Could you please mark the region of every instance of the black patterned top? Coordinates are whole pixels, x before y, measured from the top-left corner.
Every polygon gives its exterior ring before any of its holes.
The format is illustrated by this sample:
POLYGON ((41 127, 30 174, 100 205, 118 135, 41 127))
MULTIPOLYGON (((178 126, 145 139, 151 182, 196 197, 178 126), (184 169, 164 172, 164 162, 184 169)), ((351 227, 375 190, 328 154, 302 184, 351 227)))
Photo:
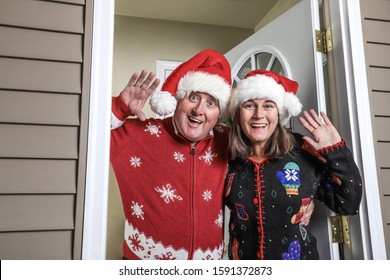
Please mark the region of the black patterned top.
POLYGON ((259 163, 251 160, 236 159, 229 162, 229 168, 225 186, 226 204, 231 211, 229 226, 229 243, 228 254, 230 259, 319 259, 315 238, 310 231, 310 225, 306 227, 300 224, 300 219, 311 201, 315 198, 324 203, 332 210, 339 214, 353 215, 358 213, 362 192, 361 176, 351 154, 344 141, 316 152, 302 139, 302 135, 294 134, 296 143, 292 151, 282 159, 270 159, 259 163))

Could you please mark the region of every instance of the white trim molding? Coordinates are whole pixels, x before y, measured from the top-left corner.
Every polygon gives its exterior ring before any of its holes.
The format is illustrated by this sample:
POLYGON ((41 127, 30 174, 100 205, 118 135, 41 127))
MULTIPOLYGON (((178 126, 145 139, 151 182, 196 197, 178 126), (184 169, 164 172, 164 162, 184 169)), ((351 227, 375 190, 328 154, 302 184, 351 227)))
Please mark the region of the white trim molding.
POLYGON ((109 157, 110 145, 110 131, 112 76, 113 45, 114 23, 114 1, 98 0, 94 0, 93 24, 91 86, 89 119, 87 163, 85 201, 83 244, 82 253, 82 259, 87 260, 102 260, 106 258, 107 207, 108 203, 109 157))

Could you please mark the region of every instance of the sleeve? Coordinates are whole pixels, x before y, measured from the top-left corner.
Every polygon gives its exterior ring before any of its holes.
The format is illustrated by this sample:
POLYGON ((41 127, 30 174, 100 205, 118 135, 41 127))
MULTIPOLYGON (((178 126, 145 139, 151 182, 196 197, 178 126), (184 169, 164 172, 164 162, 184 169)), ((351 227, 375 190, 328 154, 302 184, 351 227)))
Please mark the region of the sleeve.
POLYGON ((117 129, 118 127, 122 126, 127 117, 129 117, 131 114, 127 106, 126 105, 119 96, 115 97, 112 97, 112 102, 111 123, 111 130, 117 129))
POLYGON ((111 126, 111 137, 110 144, 111 158, 114 158, 120 151, 128 142, 128 136, 130 133, 129 119, 128 118, 131 114, 126 104, 122 101, 120 97, 112 97, 112 103, 111 126), (126 123, 128 125, 123 125, 126 123))
POLYGON ((362 195, 362 180, 358 169, 355 163, 351 152, 346 146, 344 139, 338 143, 332 146, 324 148, 318 151, 318 154, 322 156, 323 167, 321 169, 321 181, 317 193, 317 199, 321 201, 334 212, 345 215, 353 215, 358 213, 362 195))

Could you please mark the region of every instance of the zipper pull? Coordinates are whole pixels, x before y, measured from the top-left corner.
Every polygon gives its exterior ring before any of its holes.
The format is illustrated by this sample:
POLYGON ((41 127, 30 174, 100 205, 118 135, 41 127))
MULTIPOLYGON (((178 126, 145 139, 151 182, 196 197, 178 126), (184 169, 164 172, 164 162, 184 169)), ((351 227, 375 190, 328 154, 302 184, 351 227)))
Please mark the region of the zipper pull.
POLYGON ((195 155, 195 148, 194 144, 191 148, 190 154, 193 155, 195 155))

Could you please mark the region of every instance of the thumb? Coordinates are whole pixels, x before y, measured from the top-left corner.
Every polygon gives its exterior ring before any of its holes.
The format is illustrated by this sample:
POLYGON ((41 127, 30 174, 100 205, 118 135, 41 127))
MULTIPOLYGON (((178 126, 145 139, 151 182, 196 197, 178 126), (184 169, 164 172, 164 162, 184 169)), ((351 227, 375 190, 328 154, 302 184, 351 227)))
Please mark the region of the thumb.
POLYGON ((142 110, 138 110, 135 112, 134 113, 138 118, 139 119, 142 121, 145 121, 146 120, 146 116, 144 112, 142 110))
POLYGON ((303 136, 303 138, 313 149, 317 150, 317 143, 309 137, 307 136, 303 136))

